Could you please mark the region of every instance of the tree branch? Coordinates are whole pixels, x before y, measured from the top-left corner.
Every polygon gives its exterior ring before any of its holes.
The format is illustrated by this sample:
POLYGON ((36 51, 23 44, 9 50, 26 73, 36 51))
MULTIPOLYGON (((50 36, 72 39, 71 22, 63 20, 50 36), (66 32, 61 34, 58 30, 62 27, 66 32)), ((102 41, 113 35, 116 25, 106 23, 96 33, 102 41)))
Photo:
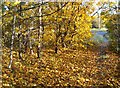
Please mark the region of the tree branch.
POLYGON ((31 18, 38 17, 38 18, 41 17, 48 16, 53 14, 61 10, 62 10, 62 8, 66 6, 68 3, 69 2, 65 3, 62 7, 55 11, 51 13, 45 15, 39 16, 32 16, 28 18, 23 19, 23 21, 31 18))
MULTIPOLYGON (((20 12, 21 10, 21 12, 24 11, 36 8, 42 5, 45 5, 47 2, 41 4, 40 3, 36 4, 35 5, 37 6, 26 8, 20 10, 19 8, 16 12, 15 10, 14 13, 20 12)), ((13 14, 13 12, 8 12, 8 13, 3 15, 2 17, 3 17, 9 14, 13 14)), ((0 18, 1 18, 1 17, 0 16, 0 18)))

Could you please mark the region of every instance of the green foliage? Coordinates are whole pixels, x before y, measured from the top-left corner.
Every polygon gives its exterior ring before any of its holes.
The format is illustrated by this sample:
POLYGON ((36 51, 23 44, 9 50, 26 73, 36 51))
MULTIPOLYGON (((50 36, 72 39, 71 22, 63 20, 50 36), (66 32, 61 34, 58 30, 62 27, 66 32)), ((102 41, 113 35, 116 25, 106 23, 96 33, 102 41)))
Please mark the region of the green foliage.
POLYGON ((120 23, 119 25, 120 21, 118 18, 120 17, 120 15, 112 15, 111 17, 110 15, 110 19, 107 23, 106 26, 107 26, 109 30, 108 30, 110 37, 110 45, 112 48, 114 50, 118 52, 120 52, 120 41, 119 36, 120 38, 120 32, 119 27, 120 29, 120 23))

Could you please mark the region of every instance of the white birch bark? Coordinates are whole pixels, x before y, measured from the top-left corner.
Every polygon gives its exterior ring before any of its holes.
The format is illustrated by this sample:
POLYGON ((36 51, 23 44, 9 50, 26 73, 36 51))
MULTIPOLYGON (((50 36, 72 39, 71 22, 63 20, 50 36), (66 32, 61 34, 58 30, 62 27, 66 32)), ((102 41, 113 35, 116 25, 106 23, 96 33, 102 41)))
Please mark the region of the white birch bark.
POLYGON ((8 68, 11 68, 13 60, 13 47, 15 34, 15 26, 16 16, 13 16, 13 21, 12 34, 11 44, 10 51, 10 60, 8 68))
MULTIPOLYGON (((41 57, 41 53, 42 43, 42 35, 43 37, 42 33, 43 35, 42 31, 43 33, 42 20, 42 6, 40 6, 39 9, 39 17, 40 15, 39 19, 39 23, 40 27, 39 25, 38 36, 38 42, 39 40, 38 47, 38 53, 37 51, 38 55, 38 59, 39 58, 41 57)), ((42 1, 39 2, 42 3, 42 1)))

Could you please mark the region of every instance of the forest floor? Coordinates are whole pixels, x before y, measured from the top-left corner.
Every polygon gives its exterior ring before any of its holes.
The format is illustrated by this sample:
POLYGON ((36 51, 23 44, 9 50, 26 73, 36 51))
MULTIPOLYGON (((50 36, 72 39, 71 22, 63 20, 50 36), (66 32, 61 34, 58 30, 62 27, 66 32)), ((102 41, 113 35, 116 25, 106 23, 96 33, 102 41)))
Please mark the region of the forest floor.
POLYGON ((120 70, 119 68, 120 60, 119 62, 120 59, 117 54, 114 53, 109 51, 107 53, 108 57, 100 60, 99 54, 97 50, 96 49, 88 50, 81 50, 83 49, 77 50, 73 50, 64 48, 59 50, 58 54, 55 54, 53 50, 51 49, 49 49, 43 50, 43 54, 41 59, 36 58, 36 55, 24 54, 23 59, 22 61, 18 59, 17 54, 18 53, 14 52, 12 68, 10 69, 8 69, 8 65, 10 60, 9 57, 8 52, 9 50, 8 49, 4 49, 3 51, 2 68, 2 78, 3 86, 13 85, 16 86, 16 85, 19 86, 71 86, 88 87, 88 88, 91 86, 109 86, 117 88, 120 87, 120 73, 119 75, 120 70))

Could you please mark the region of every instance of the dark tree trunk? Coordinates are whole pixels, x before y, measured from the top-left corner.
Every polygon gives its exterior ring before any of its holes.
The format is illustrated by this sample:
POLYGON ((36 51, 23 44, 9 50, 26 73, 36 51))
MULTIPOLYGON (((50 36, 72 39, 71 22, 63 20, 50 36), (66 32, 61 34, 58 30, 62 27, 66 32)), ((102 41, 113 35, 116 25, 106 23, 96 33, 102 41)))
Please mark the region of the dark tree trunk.
MULTIPOLYGON (((19 59, 22 59, 22 33, 20 30, 19 37, 19 59)), ((22 7, 20 2, 20 11, 19 15, 22 16, 22 11, 21 13, 22 7)), ((21 22, 19 22, 19 29, 21 30, 22 28, 21 22)))
POLYGON ((24 53, 27 53, 27 50, 28 46, 27 48, 28 44, 28 40, 29 38, 27 34, 25 38, 25 44, 24 42, 25 49, 24 53))
POLYGON ((57 45, 58 40, 61 35, 60 30, 61 26, 59 25, 58 25, 55 31, 56 35, 55 44, 55 53, 57 53, 58 49, 58 43, 57 45))
POLYGON ((58 39, 56 37, 55 48, 55 53, 57 54, 58 49, 57 42, 58 39))
POLYGON ((62 45, 63 49, 65 47, 64 42, 64 37, 61 38, 62 45))
POLYGON ((64 41, 67 34, 67 31, 63 33, 61 37, 62 46, 64 49, 65 46, 65 42, 64 41))

